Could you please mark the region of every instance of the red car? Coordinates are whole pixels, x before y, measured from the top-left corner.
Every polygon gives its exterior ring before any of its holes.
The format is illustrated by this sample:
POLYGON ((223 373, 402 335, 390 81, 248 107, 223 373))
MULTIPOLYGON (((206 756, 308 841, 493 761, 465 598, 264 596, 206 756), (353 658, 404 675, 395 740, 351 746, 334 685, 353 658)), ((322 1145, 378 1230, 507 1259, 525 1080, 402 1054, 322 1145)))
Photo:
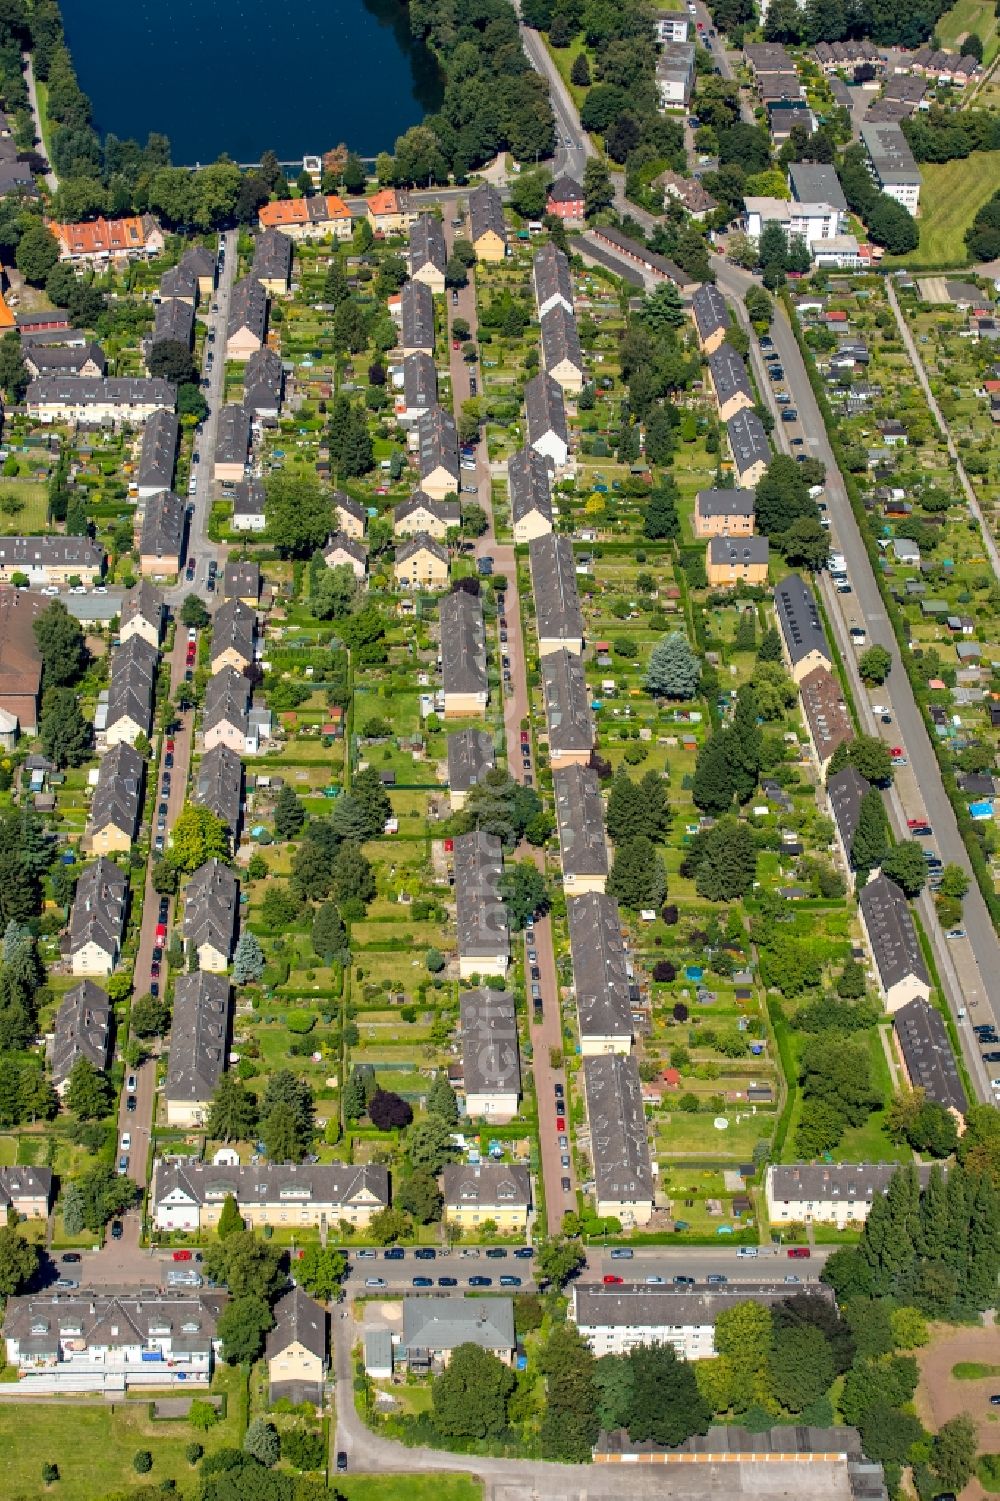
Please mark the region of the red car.
POLYGON ((565 1117, 560 1115, 556 1119, 557 1132, 565 1132, 566 1126, 565 1117))
POLYGON ((807 1247, 790 1247, 787 1252, 787 1256, 792 1259, 808 1259, 811 1255, 811 1250, 807 1247))
POLYGON ((901 757, 904 753, 903 748, 900 746, 890 748, 890 757, 901 757))
POLYGON ((168 738, 165 743, 165 750, 169 753, 173 753, 175 749, 175 743, 173 738, 168 738))
POLYGON ((156 946, 161 946, 166 942, 167 934, 167 928, 165 923, 158 923, 155 932, 156 946))
POLYGON ((192 1251, 185 1249, 180 1250, 175 1250, 172 1254, 172 1259, 176 1262, 184 1262, 192 1260, 192 1251))
POLYGON ((622 1285, 624 1281, 623 1277, 613 1274, 606 1274, 603 1278, 603 1283, 606 1285, 622 1285))
POLYGON ((530 732, 523 730, 520 733, 520 740, 522 744, 526 744, 530 743, 530 732))

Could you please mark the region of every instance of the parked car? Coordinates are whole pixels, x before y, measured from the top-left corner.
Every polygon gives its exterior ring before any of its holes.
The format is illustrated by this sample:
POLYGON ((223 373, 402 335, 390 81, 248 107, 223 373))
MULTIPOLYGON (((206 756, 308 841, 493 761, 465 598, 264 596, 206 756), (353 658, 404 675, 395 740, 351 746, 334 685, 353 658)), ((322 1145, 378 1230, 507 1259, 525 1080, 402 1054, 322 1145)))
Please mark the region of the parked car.
POLYGON ((792 1259, 809 1259, 811 1255, 811 1250, 807 1247, 789 1247, 787 1251, 787 1256, 792 1259))
POLYGON ((420 1247, 415 1250, 414 1254, 417 1259, 426 1260, 432 1260, 436 1258, 436 1251, 434 1248, 420 1247))
POLYGON ((603 1276, 603 1281, 604 1285, 623 1285, 625 1279, 617 1274, 608 1273, 603 1276))
POLYGON ((78 1263, 82 1262, 82 1257, 80 1253, 76 1252, 66 1252, 59 1258, 62 1262, 67 1264, 78 1263))
POLYGON ((348 1456, 346 1451, 338 1451, 336 1459, 336 1467, 339 1472, 345 1472, 348 1468, 348 1456))
POLYGON ((434 1286, 434 1279, 426 1276, 417 1276, 411 1279, 413 1288, 429 1288, 434 1286))
POLYGON ((501 1287, 520 1287, 522 1284, 522 1279, 514 1275, 507 1274, 500 1277, 499 1282, 501 1287))
POLYGON ((529 1246, 517 1247, 513 1252, 513 1256, 518 1259, 531 1259, 534 1255, 534 1248, 529 1246))
POLYGON ((458 1279, 451 1276, 442 1276, 437 1279, 439 1287, 456 1287, 458 1284, 458 1279))
POLYGON ((506 1259, 507 1255, 506 1248, 492 1247, 486 1250, 486 1257, 489 1259, 506 1259))
POLYGON ((382 1289, 387 1286, 385 1279, 378 1277, 366 1278, 365 1286, 371 1288, 382 1289))
POLYGON ((633 1259, 634 1253, 631 1248, 623 1247, 614 1247, 610 1253, 611 1259, 633 1259))
POLYGON ((470 1287, 487 1287, 492 1286, 492 1278, 480 1275, 474 1275, 467 1280, 470 1287))

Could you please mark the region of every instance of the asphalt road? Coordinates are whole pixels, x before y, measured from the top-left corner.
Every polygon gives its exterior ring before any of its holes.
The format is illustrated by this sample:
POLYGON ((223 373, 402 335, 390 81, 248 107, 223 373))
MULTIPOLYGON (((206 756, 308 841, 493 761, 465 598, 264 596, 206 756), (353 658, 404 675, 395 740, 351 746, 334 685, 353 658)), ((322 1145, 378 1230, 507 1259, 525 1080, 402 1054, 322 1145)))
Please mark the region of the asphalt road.
MULTIPOLYGON (((827 470, 824 494, 832 524, 830 542, 844 554, 853 593, 845 596, 834 590, 827 574, 819 580, 825 606, 834 626, 865 732, 882 735, 904 749, 909 765, 900 771, 888 806, 897 837, 907 837, 906 818, 926 817, 934 830, 930 843, 944 859, 972 872, 922 716, 905 673, 898 668, 899 651, 793 331, 780 303, 770 332, 784 371, 783 386, 799 414, 796 425, 776 421, 775 439, 785 446, 793 435, 805 436, 804 451, 820 460, 827 470), (869 644, 881 644, 889 650, 898 666, 884 685, 871 695, 857 674, 857 649, 850 643, 849 627, 864 625, 869 644), (888 705, 894 719, 887 730, 872 712, 873 699, 888 705)), ((965 1058, 980 1098, 993 1098, 971 1026, 1000 1015, 1000 981, 995 930, 974 880, 963 909, 967 939, 952 943, 944 937, 928 891, 918 903, 950 1007, 957 1022, 965 1058), (958 1019, 959 1009, 970 1013, 958 1019)), ((725 295, 742 310, 742 297, 752 278, 718 257, 712 257, 718 283, 725 295)), ((765 374, 759 349, 753 341, 752 354, 758 385, 777 412, 772 384, 765 374)))
POLYGON ((582 184, 587 159, 596 154, 592 141, 580 126, 579 117, 571 96, 551 58, 538 32, 521 23, 520 28, 523 48, 531 64, 547 81, 555 121, 558 142, 553 162, 553 178, 565 174, 582 184))

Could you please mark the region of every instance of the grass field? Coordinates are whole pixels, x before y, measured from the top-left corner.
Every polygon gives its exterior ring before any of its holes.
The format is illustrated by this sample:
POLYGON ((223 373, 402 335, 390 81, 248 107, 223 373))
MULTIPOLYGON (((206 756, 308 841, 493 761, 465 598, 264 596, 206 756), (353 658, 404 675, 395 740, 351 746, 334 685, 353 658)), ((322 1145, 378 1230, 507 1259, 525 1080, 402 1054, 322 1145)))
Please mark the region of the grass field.
MULTIPOLYGON (((979 209, 1000 187, 1000 152, 976 153, 964 160, 958 159, 945 164, 922 164, 921 214, 919 222, 919 248, 912 257, 902 257, 926 266, 957 267, 969 261, 963 237, 979 209)), ((886 265, 898 259, 886 256, 886 265)))
POLYGON ((452 1474, 415 1474, 384 1476, 375 1475, 353 1476, 338 1474, 335 1481, 336 1489, 350 1501, 385 1501, 390 1495, 393 1501, 481 1501, 482 1485, 466 1475, 452 1474))
POLYGON ((988 66, 993 59, 1000 44, 993 5, 987 0, 957 0, 956 4, 940 18, 934 30, 943 48, 959 50, 959 40, 971 32, 976 32, 984 43, 984 63, 988 66))
POLYGON ((236 1395, 240 1374, 226 1369, 215 1377, 213 1391, 224 1387, 230 1392, 229 1416, 206 1434, 195 1435, 187 1421, 150 1422, 146 1402, 118 1402, 111 1407, 42 1402, 6 1406, 0 1410, 0 1443, 7 1478, 2 1487, 4 1495, 31 1498, 57 1493, 61 1501, 90 1501, 114 1491, 134 1489, 140 1482, 131 1462, 137 1450, 149 1448, 154 1462, 149 1481, 156 1484, 175 1478, 180 1495, 191 1495, 197 1486, 196 1474, 183 1453, 195 1436, 208 1452, 240 1441, 238 1418, 240 1404, 236 1395), (42 1464, 49 1461, 58 1463, 60 1476, 56 1488, 47 1488, 42 1481, 42 1464))
POLYGON ((0 516, 6 530, 28 535, 43 532, 47 523, 48 507, 47 486, 39 481, 0 478, 0 516))

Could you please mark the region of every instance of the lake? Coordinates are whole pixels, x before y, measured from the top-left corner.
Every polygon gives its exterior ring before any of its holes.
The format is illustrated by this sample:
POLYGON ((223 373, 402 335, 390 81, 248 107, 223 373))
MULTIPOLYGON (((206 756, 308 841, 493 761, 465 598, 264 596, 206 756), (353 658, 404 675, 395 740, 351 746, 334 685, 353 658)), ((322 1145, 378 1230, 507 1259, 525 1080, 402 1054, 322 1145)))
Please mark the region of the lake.
POLYGON ((254 163, 269 148, 282 160, 299 161, 305 153, 321 153, 343 142, 365 157, 392 148, 395 138, 440 104, 441 81, 432 56, 410 38, 407 9, 397 0, 316 0, 309 4, 274 5, 272 0, 117 0, 103 0, 98 24, 93 0, 62 0, 63 21, 80 84, 91 100, 97 129, 143 141, 151 130, 169 136, 175 165, 207 163, 224 151, 239 163, 254 163))

